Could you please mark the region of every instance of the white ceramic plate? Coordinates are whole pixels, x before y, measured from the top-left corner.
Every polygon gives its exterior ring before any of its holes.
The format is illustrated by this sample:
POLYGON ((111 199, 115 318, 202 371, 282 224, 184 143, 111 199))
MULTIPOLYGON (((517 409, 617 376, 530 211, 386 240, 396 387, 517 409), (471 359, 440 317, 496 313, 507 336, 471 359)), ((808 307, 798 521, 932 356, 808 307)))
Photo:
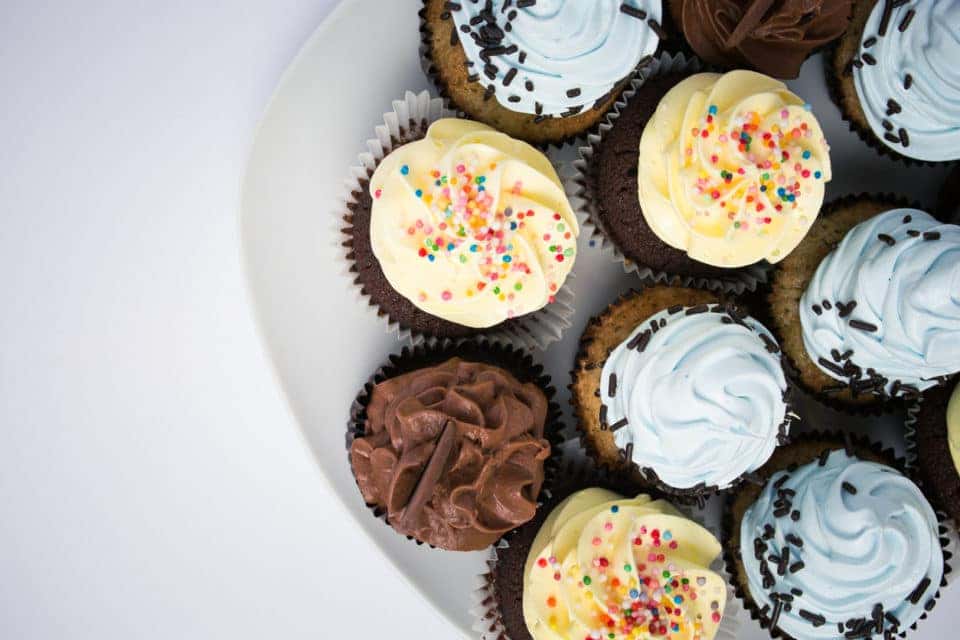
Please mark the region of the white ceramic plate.
MULTIPOLYGON (((242 249, 259 326, 282 385, 320 467, 363 529, 414 586, 467 635, 471 634, 470 598, 476 575, 484 571, 484 554, 447 553, 419 547, 396 534, 367 512, 349 470, 343 439, 351 399, 379 364, 403 346, 359 298, 340 259, 338 233, 344 178, 386 110, 409 89, 418 91, 429 87, 418 64, 418 0, 345 0, 313 36, 283 78, 256 135, 244 184, 241 215, 242 249)), ((830 186, 830 196, 869 190, 897 191, 930 203, 945 172, 938 169, 907 169, 879 157, 849 132, 827 97, 819 58, 808 62, 794 88, 813 105, 833 146, 834 181, 830 186)), ((635 282, 616 264, 581 238, 574 287, 577 311, 573 328, 545 354, 540 353, 566 404, 566 387, 578 337, 589 318, 635 282)), ((915 637, 949 637, 936 631, 960 625, 960 612, 942 604, 915 637)), ((835 415, 811 407, 806 416, 813 426, 838 426, 835 415)), ((767 638, 756 624, 746 620, 741 638, 767 638)), ((888 436, 895 437, 896 429, 887 427, 888 436)), ((572 158, 569 148, 561 158, 572 158)))

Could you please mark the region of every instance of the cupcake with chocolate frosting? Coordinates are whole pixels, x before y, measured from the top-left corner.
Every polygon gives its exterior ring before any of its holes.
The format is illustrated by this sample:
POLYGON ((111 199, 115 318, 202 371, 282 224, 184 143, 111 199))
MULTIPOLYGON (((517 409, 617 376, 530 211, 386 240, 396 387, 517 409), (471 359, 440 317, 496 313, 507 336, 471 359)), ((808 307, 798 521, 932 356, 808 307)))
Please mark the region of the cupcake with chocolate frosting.
POLYGON ((694 499, 731 487, 762 466, 778 445, 786 442, 793 417, 788 400, 788 388, 779 348, 770 331, 736 307, 702 291, 667 287, 652 287, 622 298, 591 322, 583 336, 572 382, 573 402, 586 451, 607 468, 635 472, 647 482, 672 495, 694 499))
POLYGON ((818 397, 841 407, 877 407, 884 399, 916 396, 960 370, 960 227, 942 223, 920 209, 891 205, 891 198, 864 196, 844 199, 832 206, 815 233, 776 273, 770 297, 774 327, 788 356, 796 364, 797 382, 818 397))
POLYGON ((852 129, 875 150, 904 160, 934 163, 960 159, 960 82, 956 64, 960 51, 957 27, 960 22, 960 0, 917 0, 905 2, 890 0, 859 0, 856 4, 851 27, 828 60, 828 75, 832 95, 852 129))
POLYGON ((876 446, 835 435, 811 434, 778 451, 761 472, 765 485, 745 485, 730 497, 725 516, 727 562, 737 594, 756 620, 774 636, 792 640, 891 637, 907 633, 935 606, 947 568, 936 514, 919 487, 900 471, 890 453, 876 446))
POLYGON ((348 436, 349 461, 359 490, 368 506, 398 532, 422 543, 452 551, 472 551, 486 548, 534 516, 552 450, 551 439, 556 439, 558 408, 549 402, 553 391, 537 367, 518 351, 489 345, 467 345, 405 352, 376 374, 354 404, 348 436))
POLYGON ((576 137, 593 127, 613 104, 638 67, 656 53, 663 37, 661 0, 532 0, 507 3, 479 0, 452 2, 444 0, 425 0, 421 14, 422 54, 427 74, 450 101, 470 118, 486 123, 514 137, 538 144, 559 144, 576 137))
POLYGON ((710 64, 722 69, 749 68, 777 78, 796 78, 804 60, 814 52, 840 37, 849 25, 853 0, 669 0, 668 4, 674 20, 696 54, 710 64))

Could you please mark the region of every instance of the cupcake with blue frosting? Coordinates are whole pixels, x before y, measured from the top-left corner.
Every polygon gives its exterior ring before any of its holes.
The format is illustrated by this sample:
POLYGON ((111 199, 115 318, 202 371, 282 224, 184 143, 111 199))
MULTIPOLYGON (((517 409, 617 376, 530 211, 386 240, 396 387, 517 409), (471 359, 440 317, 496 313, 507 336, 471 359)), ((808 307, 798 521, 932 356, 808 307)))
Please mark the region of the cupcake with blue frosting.
POLYGON ((421 12, 422 57, 427 74, 451 103, 470 117, 517 138, 536 144, 560 144, 587 132, 610 109, 638 68, 655 56, 666 33, 662 25, 663 11, 661 0, 518 0, 510 2, 487 0, 425 0, 421 12))
POLYGON ((698 500, 716 491, 730 488, 763 466, 778 445, 786 443, 793 418, 788 397, 788 387, 779 346, 770 331, 733 304, 701 290, 656 286, 625 296, 592 321, 581 339, 581 349, 573 375, 573 400, 585 449, 606 468, 632 472, 640 479, 671 495, 698 500))
POLYGON ((915 0, 904 2, 889 0, 863 0, 855 3, 851 26, 827 59, 828 75, 832 95, 852 129, 872 147, 882 153, 910 162, 936 163, 960 160, 960 77, 956 64, 960 51, 960 0, 915 0))
POLYGON ((726 558, 736 591, 754 618, 775 637, 798 640, 837 638, 891 638, 914 628, 936 604, 944 577, 948 573, 938 519, 920 488, 900 471, 892 454, 864 441, 836 435, 811 434, 777 451, 761 472, 764 484, 744 486, 729 499, 725 516, 726 558))
POLYGON ((960 371, 960 226, 942 223, 928 213, 886 196, 862 196, 833 202, 812 235, 776 271, 770 296, 773 326, 796 369, 796 378, 800 385, 830 405, 858 410, 879 408, 890 398, 915 398, 960 371))

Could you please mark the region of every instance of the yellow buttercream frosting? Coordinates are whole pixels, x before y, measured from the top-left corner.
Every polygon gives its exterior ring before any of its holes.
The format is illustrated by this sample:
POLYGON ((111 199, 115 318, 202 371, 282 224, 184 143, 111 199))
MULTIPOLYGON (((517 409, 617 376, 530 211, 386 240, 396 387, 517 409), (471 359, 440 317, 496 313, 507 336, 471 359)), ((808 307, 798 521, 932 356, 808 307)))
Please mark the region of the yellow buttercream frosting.
POLYGON ((719 267, 735 268, 766 260, 776 264, 797 246, 818 216, 831 173, 829 147, 817 120, 804 102, 779 81, 755 72, 739 70, 723 74, 701 73, 682 80, 663 97, 641 137, 638 168, 640 205, 646 222, 661 240, 700 262, 719 267))
POLYGON ((949 401, 947 409, 947 425, 950 452, 956 469, 960 475, 960 384, 954 390, 949 401))
POLYGON ((664 638, 690 640, 710 640, 715 636, 723 617, 727 594, 724 579, 708 568, 721 554, 720 542, 704 528, 681 515, 670 503, 643 495, 630 499, 596 487, 573 494, 552 511, 533 542, 524 570, 523 608, 526 625, 534 640, 633 639, 664 638))
POLYGON ((550 303, 574 265, 579 227, 556 171, 544 154, 485 125, 463 119, 442 119, 431 125, 424 138, 396 149, 379 164, 370 182, 372 205, 370 232, 372 248, 391 287, 427 313, 467 327, 485 328, 537 310, 550 303))

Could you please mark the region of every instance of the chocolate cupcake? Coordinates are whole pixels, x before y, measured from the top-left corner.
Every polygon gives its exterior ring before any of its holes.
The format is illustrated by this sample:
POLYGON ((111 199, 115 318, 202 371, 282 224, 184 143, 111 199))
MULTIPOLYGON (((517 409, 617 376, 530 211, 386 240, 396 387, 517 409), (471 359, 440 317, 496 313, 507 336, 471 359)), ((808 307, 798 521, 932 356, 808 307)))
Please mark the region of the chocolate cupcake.
POLYGON ((585 133, 601 119, 633 76, 636 68, 656 53, 661 39, 666 36, 661 23, 662 11, 661 0, 595 0, 588 2, 561 0, 549 3, 519 2, 512 5, 490 2, 424 0, 421 16, 422 56, 427 75, 457 109, 518 139, 541 145, 549 143, 558 145, 585 133))
POLYGON ((932 503, 954 521, 955 525, 960 524, 960 385, 956 377, 948 384, 925 393, 921 399, 908 409, 907 428, 908 453, 915 457, 914 463, 918 477, 930 496, 932 503))
POLYGON ((960 165, 958 165, 948 174, 940 191, 938 198, 938 203, 936 213, 938 218, 945 221, 960 223, 960 165))
POLYGON ((721 302, 714 294, 700 290, 655 286, 624 296, 591 322, 581 339, 581 347, 572 376, 572 399, 585 450, 604 467, 621 472, 631 472, 663 492, 687 500, 700 500, 718 490, 731 487, 763 465, 778 444, 785 443, 793 419, 788 400, 788 387, 779 348, 769 331, 732 304, 721 302))
POLYGON ((796 78, 802 64, 809 56, 841 36, 849 25, 853 0, 815 0, 802 2, 779 0, 667 0, 671 15, 695 53, 709 64, 721 69, 747 68, 778 78, 796 78))
POLYGON ((732 601, 719 557, 721 550, 717 537, 664 500, 628 488, 608 478, 592 478, 574 470, 574 477, 554 494, 535 519, 523 527, 507 545, 496 548, 481 594, 479 625, 512 640, 535 640, 539 638, 611 638, 615 640, 651 636, 733 640, 738 629, 736 603, 732 601))
POLYGON ((570 194, 582 200, 590 222, 624 260, 644 277, 740 292, 762 281, 770 264, 781 260, 800 242, 817 217, 831 169, 828 147, 816 119, 802 101, 777 80, 744 70, 725 74, 693 73, 685 61, 664 56, 645 73, 624 106, 613 111, 581 154, 570 194))
POLYGON ((760 472, 765 485, 744 485, 729 497, 724 518, 726 559, 736 592, 748 610, 773 637, 800 640, 845 637, 893 637, 915 627, 934 606, 949 568, 945 562, 947 540, 939 537, 940 527, 935 512, 917 486, 899 470, 901 464, 890 451, 849 436, 813 433, 777 451, 760 472))
POLYGON ((372 307, 393 327, 415 338, 460 338, 480 335, 524 347, 542 347, 557 339, 569 323, 571 293, 563 288, 575 260, 579 226, 556 172, 542 152, 479 123, 451 118, 440 102, 424 92, 396 103, 368 147, 372 152, 361 156, 344 218, 346 257, 355 282, 372 307))
POLYGON ((532 518, 536 512, 540 490, 552 469, 549 461, 560 432, 559 408, 551 402, 554 392, 548 377, 523 353, 506 346, 470 342, 403 351, 373 376, 353 404, 347 438, 350 465, 362 497, 375 514, 408 538, 446 550, 469 551, 484 549, 532 518))
POLYGON ((870 146, 881 153, 908 162, 942 162, 960 159, 960 84, 955 81, 954 69, 960 52, 960 41, 956 37, 956 26, 960 21, 960 0, 931 1, 859 0, 855 4, 851 26, 827 59, 827 76, 832 96, 850 127, 870 146))
POLYGON ((960 276, 960 227, 943 224, 921 210, 907 207, 893 196, 860 196, 844 198, 830 205, 809 238, 776 270, 769 298, 773 325, 785 352, 794 364, 796 382, 817 398, 837 408, 859 411, 875 411, 887 408, 884 403, 891 398, 915 396, 960 369, 960 298, 957 293, 960 276))

